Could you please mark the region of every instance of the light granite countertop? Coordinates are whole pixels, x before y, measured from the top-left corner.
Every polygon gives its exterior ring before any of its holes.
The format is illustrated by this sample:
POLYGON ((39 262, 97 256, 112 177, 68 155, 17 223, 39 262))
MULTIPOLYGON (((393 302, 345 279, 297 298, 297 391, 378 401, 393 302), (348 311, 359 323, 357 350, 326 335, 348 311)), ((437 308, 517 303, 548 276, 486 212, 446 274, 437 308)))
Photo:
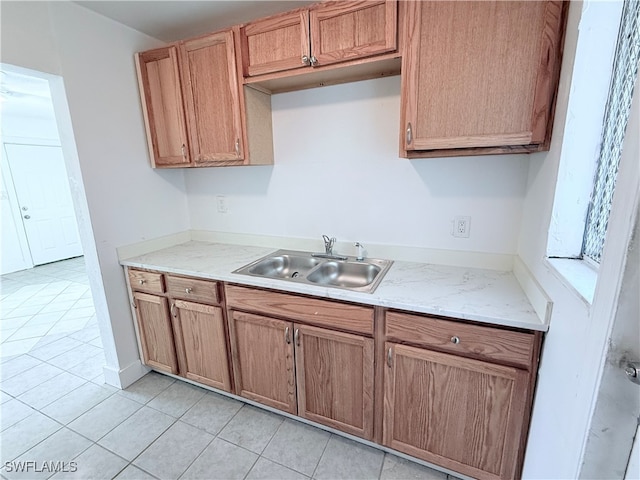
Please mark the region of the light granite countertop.
POLYGON ((188 242, 121 260, 122 265, 192 276, 332 299, 480 322, 541 331, 546 331, 548 327, 538 316, 512 272, 398 261, 394 262, 374 293, 366 293, 237 274, 231 272, 277 250, 269 248, 194 241, 188 242))

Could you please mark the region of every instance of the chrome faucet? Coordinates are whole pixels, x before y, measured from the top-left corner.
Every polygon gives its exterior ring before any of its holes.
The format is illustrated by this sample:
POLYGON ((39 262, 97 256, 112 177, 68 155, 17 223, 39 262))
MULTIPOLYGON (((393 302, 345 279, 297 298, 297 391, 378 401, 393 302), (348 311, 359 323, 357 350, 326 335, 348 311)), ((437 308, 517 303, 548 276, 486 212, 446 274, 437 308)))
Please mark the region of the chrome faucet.
POLYGON ((334 237, 331 238, 326 235, 322 235, 324 243, 325 249, 325 253, 313 253, 312 256, 315 257, 331 259, 340 260, 347 260, 348 257, 342 255, 334 254, 333 252, 333 248, 337 239, 334 237))
POLYGON ((326 255, 333 255, 333 247, 336 241, 335 237, 330 238, 326 235, 322 235, 323 241, 324 241, 325 251, 326 255))

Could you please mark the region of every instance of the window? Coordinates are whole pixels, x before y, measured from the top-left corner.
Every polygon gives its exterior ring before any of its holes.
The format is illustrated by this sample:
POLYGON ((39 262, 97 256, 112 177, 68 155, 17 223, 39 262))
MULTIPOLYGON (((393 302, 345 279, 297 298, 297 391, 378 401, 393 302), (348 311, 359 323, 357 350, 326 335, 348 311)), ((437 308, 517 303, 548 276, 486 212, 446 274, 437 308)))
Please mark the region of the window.
POLYGON ((605 238, 621 152, 631 104, 634 85, 637 74, 640 51, 640 0, 625 0, 618 37, 609 93, 606 106, 600 151, 587 218, 582 250, 582 256, 600 264, 605 238))

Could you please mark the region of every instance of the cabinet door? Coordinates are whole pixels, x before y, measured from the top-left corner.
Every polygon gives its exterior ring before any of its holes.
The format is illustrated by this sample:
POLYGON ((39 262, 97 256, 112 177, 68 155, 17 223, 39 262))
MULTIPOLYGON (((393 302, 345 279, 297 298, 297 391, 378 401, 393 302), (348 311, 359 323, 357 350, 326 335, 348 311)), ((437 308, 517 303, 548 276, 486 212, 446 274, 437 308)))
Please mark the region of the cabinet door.
POLYGON ((365 337, 295 324, 296 367, 299 416, 368 439, 373 438, 373 400, 374 344, 373 340, 365 337))
POLYGON ((383 439, 386 446, 478 479, 504 479, 517 477, 521 452, 521 437, 525 422, 525 407, 528 396, 528 375, 522 370, 386 342, 387 364, 384 377, 384 406, 383 439))
POLYGON ((179 300, 175 300, 172 308, 172 312, 176 321, 176 344, 179 355, 180 373, 187 378, 207 385, 227 391, 231 391, 231 386, 223 314, 222 308, 179 300))
POLYGON ((165 298, 138 292, 134 292, 134 299, 136 308, 139 336, 143 354, 143 363, 152 367, 174 374, 178 374, 178 367, 172 327, 167 302, 165 298))
POLYGON ((201 165, 211 164, 238 165, 243 163, 244 155, 240 101, 239 96, 240 91, 237 77, 236 58, 233 35, 232 31, 226 31, 183 42, 181 46, 181 61, 192 156, 195 164, 201 165))
POLYGON ((527 145, 544 143, 552 113, 559 63, 563 10, 562 2, 550 1, 439 1, 435 2, 407 2, 406 42, 402 68, 402 124, 405 150, 420 150, 527 145))
POLYGON ((143 110, 151 158, 154 167, 183 167, 190 163, 185 116, 181 91, 181 84, 178 66, 178 56, 176 47, 172 46, 136 54, 136 58, 143 110))
POLYGON ((293 327, 292 323, 261 316, 232 311, 229 321, 237 394, 253 400, 293 414, 297 413, 296 402, 293 341, 293 327))
POLYGON ((379 1, 348 1, 330 2, 319 5, 310 10, 311 53, 316 59, 319 66, 357 58, 379 54, 395 50, 397 45, 397 4, 395 0, 379 1))
POLYGON ((300 68, 309 65, 309 14, 307 10, 270 17, 247 24, 241 28, 243 71, 245 77, 300 68))

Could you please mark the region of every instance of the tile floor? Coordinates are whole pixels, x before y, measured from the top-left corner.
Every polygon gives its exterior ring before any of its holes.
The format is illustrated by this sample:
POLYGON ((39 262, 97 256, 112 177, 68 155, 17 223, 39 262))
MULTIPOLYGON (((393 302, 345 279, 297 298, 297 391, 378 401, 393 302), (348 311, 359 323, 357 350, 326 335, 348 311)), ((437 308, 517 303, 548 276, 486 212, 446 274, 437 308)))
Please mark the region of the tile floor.
POLYGON ((0 376, 0 474, 3 479, 195 479, 447 479, 447 475, 400 458, 186 383, 152 372, 125 390, 120 390, 105 384, 102 373, 104 359, 82 257, 0 277, 0 325, 2 333, 0 376))

